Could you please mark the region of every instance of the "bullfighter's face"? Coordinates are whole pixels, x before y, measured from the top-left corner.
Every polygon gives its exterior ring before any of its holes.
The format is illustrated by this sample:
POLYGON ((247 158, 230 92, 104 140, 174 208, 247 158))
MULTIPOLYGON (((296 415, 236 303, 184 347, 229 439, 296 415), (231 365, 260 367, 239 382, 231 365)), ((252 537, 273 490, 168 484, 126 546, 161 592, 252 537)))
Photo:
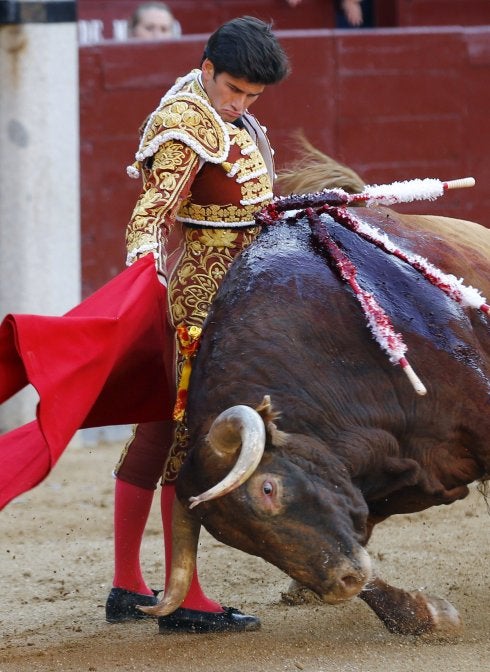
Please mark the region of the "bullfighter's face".
POLYGON ((214 109, 225 122, 233 122, 243 114, 258 98, 265 88, 265 85, 251 83, 245 79, 234 77, 228 73, 224 72, 216 74, 213 63, 207 58, 202 65, 202 77, 204 88, 214 109))

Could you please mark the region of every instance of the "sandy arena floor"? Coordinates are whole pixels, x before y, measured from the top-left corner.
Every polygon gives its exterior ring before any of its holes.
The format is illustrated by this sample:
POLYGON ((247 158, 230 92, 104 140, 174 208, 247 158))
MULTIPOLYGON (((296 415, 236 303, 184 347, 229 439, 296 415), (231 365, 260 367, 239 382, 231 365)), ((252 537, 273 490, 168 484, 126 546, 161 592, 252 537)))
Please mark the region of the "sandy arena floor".
MULTIPOLYGON (((454 603, 466 623, 463 635, 455 642, 427 642, 390 634, 360 599, 339 607, 320 605, 290 607, 281 602, 281 592, 287 589, 290 579, 264 562, 223 546, 203 532, 200 549, 200 575, 209 593, 226 604, 260 616, 264 627, 258 633, 218 635, 159 635, 155 621, 110 626, 104 619, 104 604, 112 579, 112 470, 121 447, 102 445, 92 448, 70 447, 50 477, 41 486, 17 499, 0 514, 1 633, 0 672, 53 672, 57 671, 118 672, 152 670, 179 672, 278 672, 303 670, 309 672, 471 672, 490 670, 490 592, 489 571, 490 549, 490 518, 483 498, 475 491, 465 501, 412 516, 395 517, 378 528, 369 549, 382 576, 393 584, 412 589, 423 588, 454 603)), ((156 497, 144 546, 144 564, 150 586, 162 587, 162 542, 156 497)))

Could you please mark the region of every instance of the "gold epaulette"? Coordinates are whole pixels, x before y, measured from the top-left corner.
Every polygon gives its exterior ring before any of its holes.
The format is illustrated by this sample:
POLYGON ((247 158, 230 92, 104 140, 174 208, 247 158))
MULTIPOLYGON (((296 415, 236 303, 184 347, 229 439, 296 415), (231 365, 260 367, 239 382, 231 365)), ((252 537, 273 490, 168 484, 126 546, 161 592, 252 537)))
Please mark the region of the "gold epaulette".
POLYGON ((216 112, 206 100, 191 92, 181 92, 176 95, 164 100, 162 106, 155 111, 145 131, 136 157, 137 161, 142 161, 147 158, 154 155, 162 144, 169 140, 178 140, 189 146, 205 161, 220 164, 228 157, 230 142, 228 133, 224 123, 216 112))

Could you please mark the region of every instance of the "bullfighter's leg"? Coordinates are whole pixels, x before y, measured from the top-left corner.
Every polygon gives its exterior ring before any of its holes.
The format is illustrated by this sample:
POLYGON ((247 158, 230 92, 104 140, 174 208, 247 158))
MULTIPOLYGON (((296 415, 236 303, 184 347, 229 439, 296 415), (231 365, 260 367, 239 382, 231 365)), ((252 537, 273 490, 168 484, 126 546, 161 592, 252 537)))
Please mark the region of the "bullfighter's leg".
MULTIPOLYGON (((165 585, 167 587, 170 576, 170 571, 172 555, 172 526, 173 504, 175 500, 175 486, 172 484, 164 484, 162 488, 161 497, 161 507, 165 547, 165 566, 166 570, 165 585)), ((194 573, 189 591, 181 607, 184 608, 210 612, 223 612, 222 606, 217 602, 207 597, 200 586, 196 569, 194 573)))
POLYGON ((140 562, 140 550, 143 536, 153 500, 154 491, 136 486, 116 477, 115 490, 114 527, 115 564, 113 585, 144 595, 154 596, 153 592, 146 583, 142 573, 140 562))
POLYGON ((391 586, 379 578, 374 578, 359 595, 381 620, 390 632, 405 635, 421 635, 442 638, 452 638, 460 635, 463 627, 459 614, 453 606, 446 600, 428 595, 419 591, 409 592, 391 586))
MULTIPOLYGON (((163 469, 173 438, 173 422, 154 422, 138 425, 131 440, 127 444, 116 470, 115 529, 115 574, 112 588, 106 603, 106 619, 112 623, 148 617, 137 607, 156 605, 157 599, 154 593, 147 585, 142 575, 140 564, 140 548, 155 489, 162 476, 163 469)), ((160 632, 172 631, 197 632, 256 630, 260 625, 259 619, 245 615, 232 608, 225 608, 205 595, 201 588, 196 570, 194 574, 190 590, 182 607, 169 616, 158 619, 160 632)), ((175 489, 173 485, 165 485, 162 489, 162 521, 164 526, 165 548, 167 558, 166 567, 170 571, 171 545, 171 518, 175 489)))
POLYGON ((142 424, 135 427, 133 435, 126 445, 115 471, 116 480, 114 510, 114 560, 115 570, 112 589, 106 603, 106 619, 111 623, 143 618, 147 616, 137 609, 137 605, 151 605, 157 602, 155 595, 145 582, 140 565, 140 554, 142 539, 150 511, 155 489, 160 479, 172 433, 171 423, 155 422, 142 424))
MULTIPOLYGON (((106 604, 106 617, 109 622, 145 618, 145 614, 137 609, 137 605, 149 606, 157 603, 154 591, 146 584, 142 572, 140 562, 141 543, 153 500, 154 491, 161 477, 169 449, 173 441, 173 422, 153 422, 138 425, 124 450, 116 470, 115 507, 114 511, 115 559, 115 571, 112 589, 106 604)), ((196 610, 210 612, 223 612, 221 605, 205 596, 195 572, 190 591, 183 606, 196 610)), ((170 568, 171 548, 171 511, 176 489, 172 486, 166 486, 162 491, 162 519, 165 539, 166 567, 170 568)))
MULTIPOLYGON (((170 631, 191 632, 252 631, 260 628, 260 621, 257 617, 244 614, 236 609, 225 607, 205 595, 200 585, 196 566, 187 595, 179 608, 169 615, 158 617, 159 631, 164 634, 170 631)), ((161 497, 161 506, 165 545, 166 589, 170 578, 170 570, 172 562, 172 522, 175 497, 175 480, 180 470, 180 466, 186 452, 186 443, 184 426, 179 423, 175 432, 175 440, 165 467, 161 497)))

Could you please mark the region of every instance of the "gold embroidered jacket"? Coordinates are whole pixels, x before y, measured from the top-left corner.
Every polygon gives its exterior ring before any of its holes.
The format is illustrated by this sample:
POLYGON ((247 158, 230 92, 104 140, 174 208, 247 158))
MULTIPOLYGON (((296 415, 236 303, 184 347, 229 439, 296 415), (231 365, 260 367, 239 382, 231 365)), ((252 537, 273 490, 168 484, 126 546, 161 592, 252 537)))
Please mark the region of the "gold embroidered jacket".
POLYGON ((170 231, 176 220, 185 224, 216 228, 248 227, 254 225, 254 213, 269 202, 272 198, 273 165, 272 154, 265 132, 252 115, 243 115, 243 129, 223 121, 212 107, 198 79, 201 70, 194 70, 176 83, 162 99, 146 124, 133 166, 128 167, 128 173, 133 176, 142 175, 144 185, 127 228, 126 237, 129 264, 141 255, 151 251, 156 258, 158 270, 166 274, 165 250, 170 231))

